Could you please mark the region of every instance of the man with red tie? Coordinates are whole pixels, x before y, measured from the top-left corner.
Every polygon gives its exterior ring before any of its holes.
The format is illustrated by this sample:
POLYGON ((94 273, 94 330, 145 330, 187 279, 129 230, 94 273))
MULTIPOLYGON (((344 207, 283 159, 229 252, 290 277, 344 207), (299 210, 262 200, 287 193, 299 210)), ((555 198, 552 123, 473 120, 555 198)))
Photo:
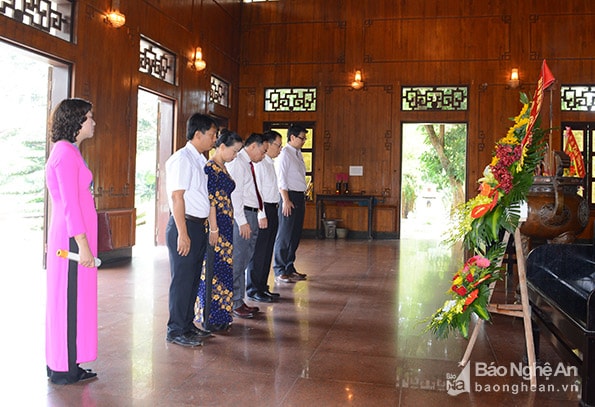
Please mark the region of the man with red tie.
POLYGON ((258 307, 250 307, 245 304, 244 299, 246 292, 246 283, 245 274, 248 264, 254 253, 259 227, 266 227, 266 217, 259 226, 258 212, 264 211, 264 204, 257 185, 254 171, 253 164, 261 161, 265 156, 269 144, 264 141, 262 134, 252 133, 245 142, 244 148, 240 151, 234 160, 226 164, 227 170, 237 185, 231 195, 232 204, 234 208, 233 267, 233 315, 242 318, 252 318, 259 311, 258 307))

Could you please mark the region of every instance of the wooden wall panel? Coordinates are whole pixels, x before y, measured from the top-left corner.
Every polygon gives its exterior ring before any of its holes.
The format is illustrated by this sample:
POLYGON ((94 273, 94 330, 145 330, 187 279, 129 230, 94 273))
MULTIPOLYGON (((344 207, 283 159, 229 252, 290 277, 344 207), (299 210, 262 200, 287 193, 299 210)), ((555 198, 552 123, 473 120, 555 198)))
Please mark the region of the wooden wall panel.
MULTIPOLYGON (((69 63, 73 66, 72 96, 87 98, 94 104, 94 114, 96 122, 95 137, 83 144, 82 151, 94 176, 96 205, 99 211, 115 211, 111 224, 114 249, 134 246, 135 223, 134 194, 136 148, 137 94, 139 86, 173 100, 176 108, 175 137, 175 149, 185 145, 185 124, 188 117, 195 112, 208 113, 207 105, 211 71, 218 73, 232 84, 233 89, 239 88, 239 45, 241 0, 129 0, 120 2, 122 11, 126 16, 126 25, 116 30, 104 22, 104 14, 112 4, 107 0, 82 0, 76 2, 75 33, 76 41, 72 43, 55 38, 43 32, 0 15, 0 38, 69 63), (173 85, 138 71, 140 35, 145 35, 177 55, 177 79, 173 85), (190 63, 196 46, 202 46, 208 69, 199 73, 190 68, 190 63)), ((235 128, 237 121, 237 101, 234 108, 223 112, 235 128)))
MULTIPOLYGON (((196 7, 196 0, 145 0, 147 4, 164 15, 169 16, 169 17, 190 32, 194 29, 192 8, 196 7)), ((122 1, 120 3, 124 12, 130 11, 126 5, 127 1, 122 1)))
POLYGON ((591 60, 595 59, 595 14, 591 13, 587 14, 531 14, 529 21, 529 52, 530 58, 540 60, 544 58, 551 60, 559 59, 582 60, 591 60))
MULTIPOLYGON (((334 174, 354 162, 359 162, 377 176, 372 184, 366 179, 365 187, 350 179, 353 189, 378 192, 383 190, 378 185, 386 184, 381 177, 390 178, 384 204, 398 216, 391 227, 398 235, 400 182, 401 124, 407 122, 465 122, 468 129, 467 192, 470 197, 476 193, 476 182, 491 159, 495 141, 504 136, 511 123, 509 119, 520 112, 519 90, 532 95, 539 73, 542 57, 548 58, 550 67, 560 83, 592 83, 595 71, 593 36, 593 4, 580 0, 530 0, 520 3, 498 0, 487 2, 449 0, 441 2, 426 0, 407 2, 388 0, 362 2, 357 0, 303 1, 282 0, 271 4, 246 5, 242 17, 243 54, 240 81, 242 88, 250 91, 240 95, 240 112, 250 112, 238 124, 239 132, 248 132, 276 114, 262 112, 261 96, 266 86, 302 86, 307 83, 315 83, 319 91, 319 108, 314 117, 318 131, 315 147, 315 192, 334 192, 334 174), (335 64, 324 58, 314 65, 307 60, 288 60, 286 51, 276 53, 282 42, 293 47, 295 34, 293 22, 299 22, 300 31, 309 32, 304 38, 323 38, 325 33, 319 28, 333 21, 345 21, 345 60, 335 64), (402 112, 400 105, 401 86, 466 85, 469 89, 469 109, 464 112, 402 112), (268 32, 278 41, 272 47, 245 44, 252 41, 252 30, 259 29, 261 38, 266 36, 265 27, 276 27, 268 32), (368 91, 348 92, 355 69, 362 69, 368 91), (512 90, 506 85, 512 67, 520 70, 521 88, 512 90), (393 88, 391 99, 370 97, 370 89, 393 88), (381 148, 364 148, 359 144, 364 138, 377 147, 388 142, 392 147, 389 155, 381 148)), ((560 112, 558 105, 544 107, 544 111, 552 111, 552 125, 571 118, 593 118, 593 114, 560 112)), ((285 113, 286 120, 301 121, 305 113, 285 113)), ((353 218, 354 227, 363 228, 365 221, 353 218)), ((553 101, 560 96, 553 90, 553 101)), ((559 134, 553 141, 559 145, 559 134)))
MULTIPOLYGON (((353 180, 351 188, 377 194, 389 188, 383 204, 388 212, 399 207, 401 128, 403 122, 422 121, 467 122, 469 133, 467 193, 474 194, 475 183, 489 159, 495 141, 504 135, 512 117, 519 112, 518 91, 533 92, 544 56, 558 81, 552 93, 552 122, 554 126, 565 120, 594 120, 593 113, 562 113, 556 103, 560 84, 592 83, 595 76, 594 9, 592 1, 578 0, 476 1, 310 0, 244 3, 239 0, 129 0, 120 4, 127 18, 126 26, 116 30, 103 23, 103 12, 109 8, 109 0, 82 0, 77 2, 76 43, 69 43, 0 15, 0 37, 73 64, 73 96, 89 97, 94 102, 97 121, 96 137, 83 145, 83 152, 96 177, 97 207, 102 210, 133 210, 137 87, 142 86, 176 101, 176 149, 185 143, 185 119, 198 110, 224 116, 242 136, 261 129, 265 121, 312 121, 316 123, 315 191, 334 190, 334 174, 352 164, 364 166, 364 177, 353 180), (470 88, 468 112, 401 112, 399 97, 402 85, 466 85, 470 88), (143 33, 178 55, 179 78, 173 86, 138 72, 138 40, 143 33), (320 101, 316 112, 263 112, 264 88, 275 86, 316 86, 320 101), (211 74, 216 74, 232 83, 232 107, 224 110, 208 104, 211 74), (195 46, 202 46, 208 69, 199 73, 189 68, 195 46), (362 69, 366 88, 358 92, 348 90, 355 69, 362 69), (520 69, 521 89, 506 88, 511 67, 520 69)), ((365 218, 357 210, 345 215, 356 228, 365 228, 365 218)), ((398 209, 391 231, 398 233, 398 209)), ((559 145, 559 133, 553 140, 559 145)))
POLYGON ((244 31, 242 44, 243 64, 248 65, 315 64, 334 64, 344 62, 346 41, 345 34, 345 22, 332 21, 328 22, 294 23, 288 24, 253 25, 244 31))
POLYGON ((226 66, 234 66, 237 72, 240 55, 240 42, 237 35, 241 22, 240 20, 241 16, 237 2, 225 2, 214 0, 204 0, 204 11, 199 17, 196 25, 200 40, 208 43, 221 54, 234 64, 229 64, 226 66))
POLYGON ((111 234, 112 244, 114 249, 127 247, 131 247, 135 244, 136 220, 136 214, 134 209, 124 209, 122 210, 111 210, 105 211, 108 215, 109 222, 111 229, 111 234))
POLYGON ((507 57, 510 52, 510 16, 479 16, 477 17, 431 17, 388 19, 370 19, 365 21, 363 38, 365 61, 377 63, 383 62, 432 61, 471 61, 475 60, 490 61, 496 61, 507 57), (476 38, 483 38, 480 43, 476 38))
POLYGON ((386 233, 394 233, 394 231, 398 229, 398 222, 399 218, 398 215, 399 209, 393 206, 388 206, 380 205, 375 207, 374 211, 373 226, 373 230, 377 232, 386 233))
POLYGON ((362 194, 381 195, 385 188, 391 188, 391 177, 390 170, 392 158, 392 120, 393 88, 389 87, 367 87, 359 91, 344 87, 327 89, 323 108, 324 115, 334 119, 325 121, 323 129, 324 135, 323 140, 320 139, 320 131, 315 147, 317 164, 321 164, 322 171, 317 174, 315 193, 334 193, 336 173, 349 173, 349 166, 363 166, 363 176, 349 177, 349 187, 353 194, 362 194))

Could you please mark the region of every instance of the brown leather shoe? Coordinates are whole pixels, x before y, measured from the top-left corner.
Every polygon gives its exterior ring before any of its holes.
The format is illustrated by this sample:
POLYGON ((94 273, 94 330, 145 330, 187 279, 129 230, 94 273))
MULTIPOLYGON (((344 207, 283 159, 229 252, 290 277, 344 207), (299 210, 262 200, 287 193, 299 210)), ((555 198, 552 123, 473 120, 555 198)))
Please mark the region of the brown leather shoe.
POLYGON ((307 279, 307 275, 296 271, 293 272, 293 273, 289 275, 289 278, 296 281, 305 280, 307 279))
POLYGON ((245 304, 242 305, 242 306, 233 310, 233 315, 238 317, 243 318, 249 319, 254 317, 254 313, 249 310, 245 304))
POLYGON ((292 283, 294 282, 290 277, 289 275, 285 274, 274 277, 276 278, 275 279, 275 282, 280 283, 292 283))
POLYGON ((250 312, 252 313, 256 313, 260 311, 259 307, 255 307, 249 306, 248 305, 244 303, 244 307, 250 312))

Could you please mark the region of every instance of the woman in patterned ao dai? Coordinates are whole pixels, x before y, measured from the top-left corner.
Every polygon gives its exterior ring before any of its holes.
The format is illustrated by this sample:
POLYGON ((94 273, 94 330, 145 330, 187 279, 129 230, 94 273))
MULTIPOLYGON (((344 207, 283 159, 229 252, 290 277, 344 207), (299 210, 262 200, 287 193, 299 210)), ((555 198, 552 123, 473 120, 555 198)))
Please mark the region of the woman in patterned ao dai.
POLYGON ((233 209, 230 196, 235 187, 235 183, 225 168, 225 163, 232 161, 243 146, 242 140, 237 133, 224 129, 219 136, 215 145, 215 153, 205 166, 204 170, 208 177, 207 185, 211 207, 209 218, 210 232, 205 265, 198 290, 197 303, 196 322, 202 323, 204 328, 210 331, 224 331, 230 328, 232 320, 233 270, 232 254, 233 250, 233 209))

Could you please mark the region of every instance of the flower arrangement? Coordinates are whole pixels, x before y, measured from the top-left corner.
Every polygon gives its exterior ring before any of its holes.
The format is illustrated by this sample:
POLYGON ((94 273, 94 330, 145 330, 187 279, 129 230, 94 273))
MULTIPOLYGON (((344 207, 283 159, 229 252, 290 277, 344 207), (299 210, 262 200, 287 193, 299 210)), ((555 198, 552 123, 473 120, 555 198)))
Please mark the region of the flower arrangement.
POLYGON ((521 203, 525 200, 537 168, 542 162, 546 146, 542 141, 544 133, 538 126, 529 128, 534 111, 526 94, 521 93, 522 108, 519 115, 511 119, 514 123, 507 132, 506 136, 497 141, 491 162, 484 171, 483 176, 479 181, 479 193, 475 196, 455 209, 453 219, 454 226, 447 242, 463 241, 465 248, 474 255, 454 274, 451 288, 446 292, 452 297, 429 318, 427 329, 431 331, 439 338, 447 337, 451 332, 457 331, 467 338, 472 313, 482 319, 489 320, 490 316, 487 308, 490 297, 490 284, 501 278, 501 265, 507 242, 502 241, 505 231, 513 233, 519 224, 521 203))

